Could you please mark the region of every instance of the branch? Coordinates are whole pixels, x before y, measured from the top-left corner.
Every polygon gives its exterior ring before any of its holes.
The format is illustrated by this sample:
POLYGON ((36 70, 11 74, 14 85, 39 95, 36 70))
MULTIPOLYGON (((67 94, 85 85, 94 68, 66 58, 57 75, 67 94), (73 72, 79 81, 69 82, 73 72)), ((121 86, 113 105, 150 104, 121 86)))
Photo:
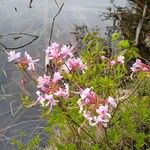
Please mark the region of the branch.
POLYGON ((136 46, 137 45, 139 41, 139 38, 143 24, 146 14, 147 8, 147 1, 145 1, 145 3, 143 11, 142 17, 139 22, 138 26, 136 30, 135 41, 136 46))
POLYGON ((30 0, 29 7, 30 8, 32 8, 32 4, 33 0, 30 0))
MULTIPOLYGON (((63 3, 56 14, 54 16, 52 20, 52 24, 50 33, 49 42, 49 46, 50 46, 53 33, 55 21, 56 18, 60 13, 64 5, 64 3, 63 3)), ((49 70, 50 72, 49 67, 51 67, 50 61, 49 60, 47 56, 45 56, 45 73, 48 74, 49 70)))
POLYGON ((59 9, 58 11, 53 18, 52 23, 51 31, 50 32, 49 45, 50 46, 53 33, 54 26, 56 17, 59 15, 64 5, 64 2, 59 9))

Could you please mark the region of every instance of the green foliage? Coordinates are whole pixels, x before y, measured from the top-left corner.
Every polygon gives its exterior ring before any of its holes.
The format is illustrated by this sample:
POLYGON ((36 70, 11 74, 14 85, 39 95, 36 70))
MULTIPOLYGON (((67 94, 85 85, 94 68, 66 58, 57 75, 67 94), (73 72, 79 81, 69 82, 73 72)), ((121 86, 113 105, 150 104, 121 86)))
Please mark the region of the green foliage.
POLYGON ((31 98, 30 100, 28 96, 25 96, 21 94, 20 97, 20 99, 22 103, 25 108, 29 108, 34 102, 31 98))
MULTIPOLYGON (((147 75, 143 74, 140 74, 136 77, 138 78, 137 82, 129 80, 129 72, 126 67, 127 66, 126 62, 130 61, 133 57, 134 58, 140 57, 138 53, 138 49, 134 47, 131 41, 122 39, 119 33, 112 34, 112 42, 117 53, 112 55, 112 51, 110 47, 106 45, 106 41, 98 36, 97 32, 89 33, 84 37, 83 42, 85 46, 81 53, 81 57, 87 66, 87 70, 82 75, 80 72, 72 74, 63 73, 63 77, 69 82, 71 91, 76 91, 76 85, 82 88, 93 87, 95 92, 104 99, 111 95, 112 97, 116 98, 124 96, 123 90, 128 92, 124 93, 130 95, 125 101, 118 101, 119 104, 117 108, 113 113, 112 117, 106 129, 101 127, 91 127, 84 117, 79 113, 79 109, 77 103, 79 96, 71 92, 70 97, 67 101, 63 99, 49 112, 48 107, 41 107, 41 118, 43 118, 48 122, 43 131, 46 132, 48 137, 48 142, 47 144, 56 148, 59 150, 76 150, 74 149, 96 150, 103 149, 101 150, 133 149, 141 149, 148 148, 147 144, 149 144, 150 124, 150 108, 149 110, 150 102, 150 93, 149 95, 150 88, 149 84, 150 80, 147 76, 147 80, 140 85, 141 88, 134 89, 137 84, 144 80, 147 75), (111 66, 109 61, 116 60, 119 55, 125 56, 125 64, 121 63, 117 63, 111 66), (107 59, 102 59, 102 56, 107 56, 107 59), (131 91, 134 91, 130 96, 131 91)), ((26 150, 32 149, 37 146, 39 142, 39 138, 38 136, 30 141, 27 146, 26 146, 19 142, 12 141, 21 149, 29 148, 26 150)), ((28 106, 34 103, 28 99, 30 98, 21 96, 21 99, 24 106, 28 106)))
POLYGON ((119 33, 113 33, 111 38, 113 38, 110 40, 115 41, 116 41, 120 38, 121 34, 119 33))
POLYGON ((39 144, 40 143, 40 139, 39 135, 34 136, 30 141, 29 141, 27 145, 25 145, 17 140, 15 138, 11 140, 11 144, 16 145, 18 150, 35 150, 39 144))
POLYGON ((150 109, 148 109, 149 105, 149 97, 146 96, 146 97, 139 98, 137 96, 130 98, 126 103, 122 103, 121 106, 116 115, 112 120, 110 128, 108 130, 108 135, 109 133, 108 139, 111 141, 112 145, 113 148, 122 147, 123 150, 125 147, 129 149, 141 149, 142 147, 146 147, 148 148, 146 144, 145 146, 145 142, 149 139, 150 129, 150 120, 148 116, 150 115, 150 109))
POLYGON ((75 144, 66 144, 64 145, 57 145, 57 149, 60 150, 76 150, 77 149, 75 144))

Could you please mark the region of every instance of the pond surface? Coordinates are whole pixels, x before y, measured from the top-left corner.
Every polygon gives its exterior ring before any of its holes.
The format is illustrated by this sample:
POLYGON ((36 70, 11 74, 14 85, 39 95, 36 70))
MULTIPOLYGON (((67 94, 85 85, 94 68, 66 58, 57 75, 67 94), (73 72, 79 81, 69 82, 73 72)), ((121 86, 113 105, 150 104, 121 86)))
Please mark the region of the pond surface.
MULTIPOLYGON (((52 19, 58 10, 58 6, 56 4, 54 0, 33 0, 32 7, 33 8, 29 8, 29 0, 0 0, 0 36, 0 40, 5 46, 10 48, 22 46, 30 41, 28 36, 19 37, 19 38, 13 41, 11 36, 3 36, 5 35, 15 33, 24 33, 37 35, 38 39, 33 42, 25 47, 16 50, 22 52, 26 51, 31 54, 35 58, 40 57, 41 59, 41 63, 45 63, 42 60, 44 57, 44 52, 43 50, 47 47, 51 28, 52 19)), ((8 63, 6 55, 2 52, 3 46, 0 45, 0 110, 0 150, 10 150, 14 147, 9 144, 9 142, 12 137, 18 137, 19 140, 27 143, 34 134, 38 133, 43 134, 42 129, 44 124, 43 120, 39 119, 38 112, 38 108, 32 108, 29 110, 23 109, 20 103, 20 94, 22 87, 19 82, 20 80, 20 76, 14 65, 12 63, 8 63), (19 134, 24 132, 28 132, 28 139, 21 138, 19 134)), ((75 25, 86 25, 90 28, 94 28, 98 26, 103 37, 108 23, 108 22, 101 21, 100 16, 101 12, 106 12, 107 7, 111 6, 110 0, 63 0, 65 1, 58 0, 59 7, 64 1, 64 6, 62 11, 56 19, 55 24, 54 32, 52 41, 56 41, 66 45, 69 42, 73 41, 72 35, 69 33, 74 29, 75 25)), ((121 1, 119 0, 115 2, 119 5, 126 5, 126 1, 121 1)), ((29 84, 29 89, 33 90, 29 84)), ((44 134, 42 138, 46 138, 44 134)))

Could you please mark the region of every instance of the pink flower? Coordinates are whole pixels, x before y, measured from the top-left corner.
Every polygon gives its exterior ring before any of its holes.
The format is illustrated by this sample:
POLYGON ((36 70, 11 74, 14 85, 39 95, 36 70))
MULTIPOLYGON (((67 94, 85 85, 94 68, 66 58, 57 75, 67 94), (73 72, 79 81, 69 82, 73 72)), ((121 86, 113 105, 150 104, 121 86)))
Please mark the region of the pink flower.
POLYGON ((102 104, 98 109, 96 109, 97 114, 98 112, 98 117, 95 118, 96 122, 96 124, 100 123, 104 126, 107 127, 107 122, 108 124, 110 117, 111 119, 111 116, 108 109, 108 105, 103 106, 102 104))
POLYGON ((114 60, 112 60, 108 63, 112 66, 116 64, 116 61, 114 60))
POLYGON ((16 53, 14 52, 16 51, 9 51, 11 52, 7 53, 9 55, 8 60, 10 62, 17 59, 21 57, 21 53, 20 52, 16 53))
POLYGON ((114 108, 118 107, 117 106, 117 104, 115 100, 115 99, 109 96, 108 99, 108 103, 114 108))
POLYGON ((66 72, 71 71, 84 71, 85 68, 86 70, 86 65, 83 64, 80 58, 69 58, 67 62, 66 61, 66 66, 64 66, 65 71, 68 71, 66 72))
POLYGON ((54 49, 59 49, 60 45, 57 43, 55 42, 51 44, 51 48, 54 49))
POLYGON ((142 72, 140 71, 146 72, 150 72, 150 67, 147 65, 143 63, 142 63, 140 59, 137 59, 136 61, 131 68, 132 74, 131 75, 131 79, 134 72, 142 72))
POLYGON ((88 98, 86 97, 90 94, 91 88, 86 88, 86 89, 82 91, 80 95, 82 100, 84 100, 86 98, 88 98))
POLYGON ((37 91, 36 94, 38 95, 37 100, 37 101, 34 105, 39 102, 43 107, 45 106, 49 106, 51 111, 52 107, 56 105, 58 101, 56 101, 53 97, 53 95, 49 94, 51 95, 44 94, 46 95, 42 95, 40 91, 37 91))
POLYGON ((90 88, 87 88, 83 91, 82 92, 80 95, 82 100, 84 104, 93 104, 97 102, 97 98, 96 93, 91 90, 90 88))
POLYGON ((26 69, 30 70, 35 71, 35 67, 34 64, 40 60, 38 59, 33 60, 31 56, 26 52, 25 52, 24 56, 25 54, 25 58, 23 60, 23 64, 28 65, 28 68, 26 69))
POLYGON ((91 112, 87 111, 89 112, 84 111, 83 114, 83 115, 90 123, 93 119, 92 115, 91 117, 91 112))
POLYGON ((61 50, 60 54, 61 54, 63 58, 69 57, 73 57, 73 55, 71 51, 72 51, 72 47, 71 49, 70 46, 63 45, 61 48, 61 50))
POLYGON ((102 104, 101 107, 100 105, 98 109, 96 109, 96 112, 100 115, 102 119, 107 118, 111 118, 111 115, 107 112, 109 112, 108 107, 108 105, 103 106, 102 104))
POLYGON ((59 97, 61 97, 65 99, 67 99, 69 96, 69 85, 67 84, 65 84, 65 88, 59 88, 59 90, 53 94, 59 97))
POLYGON ((45 75, 42 77, 41 76, 37 79, 38 83, 37 87, 44 91, 46 89, 50 82, 50 77, 45 75))
POLYGON ((124 59, 125 57, 121 55, 120 54, 117 58, 117 60, 118 62, 123 64, 124 63, 124 59))
POLYGON ((38 95, 37 100, 37 101, 34 105, 39 102, 42 106, 44 106, 45 98, 42 96, 40 91, 37 91, 36 94, 38 95))
POLYGON ((54 43, 50 46, 48 46, 46 50, 45 49, 46 54, 50 60, 57 59, 61 58, 60 57, 60 51, 59 44, 55 43, 54 43))
POLYGON ((80 92, 80 97, 81 97, 78 101, 77 103, 80 109, 79 113, 80 111, 80 114, 83 110, 83 107, 86 105, 92 104, 96 104, 97 100, 97 98, 96 93, 91 90, 91 88, 86 88, 86 89, 80 92))
POLYGON ((96 123, 91 123, 91 126, 94 126, 100 123, 101 124, 105 127, 107 127, 107 125, 109 121, 109 119, 107 118, 102 118, 102 116, 100 115, 94 118, 95 122, 96 123))
POLYGON ((59 72, 55 72, 53 78, 52 82, 53 81, 55 83, 62 79, 63 78, 60 74, 59 72))
POLYGON ((49 94, 51 95, 47 95, 46 93, 45 97, 46 101, 48 101, 45 106, 49 106, 51 111, 52 107, 56 105, 58 101, 56 101, 53 97, 53 95, 49 94))
POLYGON ((102 61, 103 60, 107 60, 108 58, 104 56, 101 56, 102 61))

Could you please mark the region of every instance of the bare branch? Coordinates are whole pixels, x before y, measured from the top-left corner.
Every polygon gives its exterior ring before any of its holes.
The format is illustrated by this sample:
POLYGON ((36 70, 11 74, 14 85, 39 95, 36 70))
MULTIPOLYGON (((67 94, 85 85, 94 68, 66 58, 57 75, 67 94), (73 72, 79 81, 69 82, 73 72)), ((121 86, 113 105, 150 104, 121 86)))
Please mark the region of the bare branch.
MULTIPOLYGON (((49 42, 49 46, 50 46, 53 33, 55 21, 56 18, 60 13, 64 5, 64 3, 63 3, 56 14, 54 16, 52 20, 52 24, 50 34, 49 42)), ((47 56, 45 56, 45 73, 48 74, 49 70, 49 69, 51 66, 50 62, 47 56)))
POLYGON ((58 11, 53 18, 52 23, 51 31, 50 32, 49 45, 51 44, 51 41, 53 33, 55 21, 56 18, 60 13, 64 5, 64 2, 59 9, 58 11))
POLYGON ((138 26, 136 30, 135 41, 136 46, 137 45, 139 41, 139 38, 143 24, 146 14, 147 8, 147 3, 146 1, 144 7, 142 17, 139 22, 138 26))

